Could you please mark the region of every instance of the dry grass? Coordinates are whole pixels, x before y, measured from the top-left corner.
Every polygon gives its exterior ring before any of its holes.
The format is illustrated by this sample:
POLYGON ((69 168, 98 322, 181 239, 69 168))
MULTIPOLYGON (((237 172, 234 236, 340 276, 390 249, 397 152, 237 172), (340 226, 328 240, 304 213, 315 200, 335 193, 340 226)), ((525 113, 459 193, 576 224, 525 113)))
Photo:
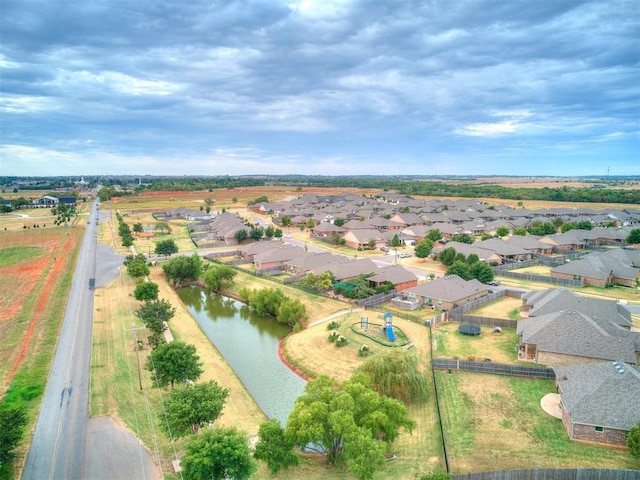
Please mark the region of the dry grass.
POLYGON ((487 303, 467 313, 472 315, 506 319, 511 319, 510 315, 513 311, 522 307, 522 299, 505 296, 487 303))
POLYGON ((436 350, 435 356, 450 358, 459 358, 464 360, 481 361, 488 359, 494 362, 512 364, 517 363, 517 336, 514 328, 503 328, 501 334, 494 334, 492 326, 481 326, 481 335, 477 336, 464 335, 458 331, 459 323, 448 322, 439 325, 434 331, 433 339, 436 350))
POLYGON ((535 265, 529 267, 514 269, 515 273, 540 275, 549 276, 551 275, 551 268, 553 267, 541 265, 535 265))

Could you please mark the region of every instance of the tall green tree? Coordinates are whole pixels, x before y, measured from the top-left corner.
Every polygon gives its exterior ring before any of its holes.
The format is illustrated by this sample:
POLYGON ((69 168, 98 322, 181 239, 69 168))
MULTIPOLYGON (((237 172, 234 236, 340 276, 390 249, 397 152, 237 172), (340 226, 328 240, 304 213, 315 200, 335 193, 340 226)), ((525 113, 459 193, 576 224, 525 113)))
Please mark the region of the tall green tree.
POLYGON ((158 291, 159 289, 158 284, 148 281, 150 282, 145 282, 139 283, 136 287, 134 292, 134 296, 137 300, 141 301, 154 300, 158 298, 158 291))
POLYGON ((297 399, 293 410, 289 416, 285 432, 286 437, 301 448, 314 445, 325 454, 327 461, 331 463, 345 462, 349 469, 363 480, 372 478, 374 472, 384 467, 384 456, 389 446, 400 434, 401 428, 410 431, 415 427, 415 423, 409 417, 407 408, 401 401, 381 396, 372 389, 370 378, 363 374, 356 374, 338 387, 331 377, 321 376, 306 385, 304 394, 297 399))
POLYGON ((433 242, 430 238, 425 238, 415 246, 414 252, 417 257, 423 260, 429 256, 433 248, 433 242))
POLYGON ((136 257, 128 262, 125 261, 129 275, 136 278, 144 277, 150 273, 149 268, 144 258, 136 257))
POLYGON ((203 273, 202 277, 205 284, 205 289, 210 292, 214 291, 218 292, 230 286, 237 273, 234 269, 226 265, 210 265, 208 269, 203 273))
POLYGON ((627 435, 627 439, 626 443, 629 450, 631 454, 636 458, 640 458, 640 420, 636 425, 630 429, 627 435))
POLYGON ((168 239, 157 242, 154 250, 155 254, 160 255, 169 256, 178 252, 178 247, 173 239, 168 239))
POLYGON ((433 242, 437 242, 443 238, 442 232, 438 229, 433 229, 428 232, 427 237, 429 239, 433 241, 433 242))
POLYGON ((397 259, 397 251, 401 244, 400 240, 397 234, 395 234, 392 239, 390 244, 392 248, 394 248, 396 256, 397 259))
POLYGON ((293 450, 294 445, 292 441, 285 436, 284 431, 277 419, 270 419, 260 425, 258 434, 259 440, 255 447, 254 457, 266 463, 272 475, 276 475, 282 468, 286 469, 289 467, 298 465, 300 459, 293 450))
POLYGON ((147 329, 156 334, 161 334, 167 329, 166 324, 175 314, 175 309, 167 299, 154 299, 153 300, 147 301, 136 310, 135 314, 143 323, 147 329))
POLYGON ((150 354, 147 360, 147 369, 151 371, 156 385, 162 388, 170 385, 172 389, 176 383, 183 383, 189 380, 194 381, 198 379, 203 372, 201 358, 197 355, 195 346, 178 341, 172 341, 157 346, 150 354))
POLYGON ((238 243, 240 243, 247 239, 249 236, 249 232, 245 229, 243 228, 238 230, 234 233, 234 237, 238 243))
POLYGON ((186 453, 181 462, 183 469, 182 475, 187 480, 224 480, 228 479, 241 480, 248 480, 257 468, 249 448, 247 435, 233 428, 204 428, 200 435, 194 436, 190 439, 185 448, 186 453))
POLYGON ((168 261, 162 265, 163 270, 167 279, 172 280, 174 284, 179 285, 185 281, 194 281, 198 279, 202 269, 202 265, 200 257, 195 253, 191 256, 179 256, 168 261))
POLYGON ((475 262, 471 267, 471 273, 472 277, 483 283, 488 283, 494 279, 494 272, 490 266, 482 262, 475 262))
POLYGON ((419 403, 426 400, 429 390, 426 377, 421 370, 418 356, 410 351, 394 349, 387 352, 377 354, 368 358, 357 370, 370 377, 373 389, 380 395, 391 397, 406 403, 419 403))
POLYGON ((630 244, 636 244, 640 243, 640 229, 633 229, 629 234, 626 239, 626 242, 630 244))
POLYGON ((470 244, 474 243, 474 237, 467 233, 459 233, 461 234, 456 234, 452 235, 451 240, 452 241, 463 243, 470 244))
POLYGON ((501 226, 496 229, 496 235, 499 237, 504 237, 508 235, 509 233, 509 228, 506 226, 501 226))
POLYGON ((452 265, 455 260, 457 254, 456 250, 452 247, 447 247, 438 253, 438 258, 443 265, 448 266, 452 265))
POLYGON ((222 387, 214 380, 208 382, 185 386, 175 389, 171 393, 171 398, 166 402, 164 411, 159 415, 161 428, 170 435, 179 438, 198 433, 203 426, 213 424, 220 416, 229 394, 229 390, 222 387))
POLYGON ((472 278, 471 269, 470 265, 464 261, 456 260, 453 264, 449 266, 445 274, 446 275, 456 275, 460 277, 465 280, 469 280, 472 278))

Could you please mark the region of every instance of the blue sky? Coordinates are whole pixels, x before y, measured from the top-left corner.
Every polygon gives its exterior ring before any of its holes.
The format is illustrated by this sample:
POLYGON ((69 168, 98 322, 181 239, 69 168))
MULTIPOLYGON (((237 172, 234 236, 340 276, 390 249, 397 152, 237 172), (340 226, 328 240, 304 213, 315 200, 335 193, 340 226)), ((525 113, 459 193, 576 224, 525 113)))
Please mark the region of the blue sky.
POLYGON ((559 175, 640 175, 640 4, 635 0, 580 1, 576 0, 397 0, 360 1, 344 0, 190 0, 183 2, 159 0, 2 0, 0 51, 0 175, 79 175, 83 174, 222 175, 272 174, 559 175))

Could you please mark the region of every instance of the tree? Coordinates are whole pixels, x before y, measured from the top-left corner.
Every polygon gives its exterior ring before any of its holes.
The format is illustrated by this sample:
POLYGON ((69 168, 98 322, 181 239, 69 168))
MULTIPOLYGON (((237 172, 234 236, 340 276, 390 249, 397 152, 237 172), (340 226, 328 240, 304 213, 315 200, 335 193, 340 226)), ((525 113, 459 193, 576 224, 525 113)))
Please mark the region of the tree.
POLYGON ((276 228, 274 232, 274 237, 277 238, 282 238, 283 234, 283 232, 280 228, 276 228))
POLYGON ((174 254, 178 252, 178 247, 173 239, 167 239, 157 242, 156 243, 155 250, 155 254, 168 256, 174 254))
POLYGON ((629 234, 626 239, 626 242, 630 244, 636 244, 640 243, 640 229, 633 229, 629 234))
POLYGON ((274 228, 271 224, 264 229, 264 236, 268 238, 269 239, 273 238, 275 234, 275 226, 274 228))
POLYGON ((376 240, 373 238, 372 238, 368 240, 367 244, 367 248, 370 250, 374 250, 376 246, 376 240))
POLYGON ((465 280, 469 280, 474 277, 472 277, 470 265, 464 261, 456 260, 453 264, 449 266, 445 274, 446 275, 456 275, 460 277, 465 280))
POLYGON ((59 203, 57 206, 51 209, 51 213, 56 216, 54 223, 56 225, 62 225, 68 223, 71 219, 77 215, 76 210, 76 205, 74 204, 59 203))
POLYGON ((142 233, 144 230, 142 223, 138 222, 133 225, 133 232, 140 233, 142 233))
POLYGON ((160 414, 160 425, 169 435, 180 438, 193 434, 197 434, 202 427, 214 423, 220 416, 230 391, 222 387, 214 380, 208 382, 192 385, 187 385, 172 391, 170 400, 166 402, 164 412, 160 414))
POLYGON ((220 291, 229 286, 233 283, 233 280, 237 273, 234 269, 226 265, 210 265, 209 267, 202 276, 205 284, 205 289, 210 292, 213 291, 220 291))
POLYGON ((291 226, 291 217, 287 215, 284 215, 282 218, 282 224, 284 227, 288 227, 291 226))
POLYGON ((627 435, 627 439, 626 443, 629 450, 632 455, 636 458, 640 458, 640 420, 636 425, 630 429, 627 435))
POLYGON ((301 282, 302 285, 308 288, 316 290, 317 292, 321 292, 329 290, 333 285, 336 277, 328 270, 317 275, 310 271, 301 282))
POLYGON ((459 233, 461 234, 456 234, 452 235, 451 240, 452 241, 463 243, 470 244, 474 243, 474 239, 470 234, 466 233, 459 233))
POLYGON ((433 242, 430 238, 426 238, 420 242, 416 245, 414 251, 417 258, 423 259, 423 260, 429 256, 433 248, 433 242))
POLYGON ((179 256, 168 261, 162 267, 167 279, 173 280, 174 284, 180 285, 183 281, 194 281, 198 279, 202 268, 200 257, 194 253, 191 257, 185 256, 179 256))
POLYGON ((179 341, 172 341, 157 346, 150 354, 147 360, 147 369, 151 371, 154 377, 155 383, 160 387, 165 387, 169 384, 172 389, 176 382, 183 383, 189 380, 194 381, 198 379, 203 372, 201 359, 196 353, 196 347, 179 341))
POLYGON ((316 223, 313 218, 309 218, 306 223, 306 228, 310 230, 314 228, 316 225, 316 223))
POLYGON ((432 229, 434 230, 430 230, 427 236, 427 238, 428 238, 434 242, 438 241, 442 239, 442 232, 438 229, 432 229))
POLYGON ((301 448, 313 445, 325 454, 327 461, 333 464, 339 461, 344 461, 350 470, 355 473, 362 479, 372 478, 373 471, 381 469, 384 465, 384 455, 389 444, 397 438, 401 429, 412 431, 416 424, 409 417, 407 407, 398 400, 381 396, 371 388, 371 379, 362 373, 355 375, 338 387, 333 379, 327 376, 320 376, 306 385, 304 394, 297 399, 293 411, 290 413, 284 435, 296 445, 301 448))
POLYGON ((199 480, 203 479, 220 480, 230 479, 239 480, 246 480, 256 471, 257 467, 251 455, 246 434, 239 431, 234 428, 205 428, 200 435, 192 437, 185 447, 185 455, 182 460, 183 475, 186 480, 199 480))
POLYGON ((479 256, 475 253, 471 253, 466 259, 465 261, 470 265, 472 265, 479 262, 480 261, 479 256))
POLYGON ((12 471, 12 463, 15 455, 13 451, 18 445, 23 434, 27 421, 26 407, 22 404, 9 404, 3 399, 0 403, 0 424, 3 428, 0 428, 0 478, 13 478, 12 471))
POLYGON ((472 277, 483 283, 488 283, 494 279, 494 273, 491 267, 483 262, 475 262, 471 267, 471 273, 472 277))
POLYGON ((496 233, 498 237, 503 237, 508 235, 509 233, 509 228, 505 226, 501 226, 496 229, 496 233))
POLYGON ((157 222, 154 226, 154 230, 157 232, 170 234, 172 231, 170 226, 169 223, 165 222, 157 222))
POLYGON ((452 265, 455 259, 457 252, 453 247, 449 247, 444 249, 438 254, 438 258, 443 265, 448 266, 452 265))
POLYGON ((252 227, 249 233, 249 236, 255 241, 259 241, 262 237, 264 232, 262 227, 258 226, 253 226, 255 227, 252 227))
POLYGON ((278 322, 286 324, 292 327, 301 320, 303 320, 307 318, 306 306, 297 299, 293 299, 285 298, 281 303, 277 309, 276 318, 278 322))
POLYGON ((234 238, 238 241, 236 242, 240 243, 245 240, 249 237, 249 233, 246 229, 242 228, 234 233, 234 238))
POLYGON ((334 225, 338 227, 342 227, 346 222, 346 219, 341 217, 339 217, 334 219, 333 224, 334 225))
POLYGON ((420 362, 418 356, 410 351, 394 349, 388 352, 380 353, 370 357, 357 369, 371 378, 373 389, 381 395, 391 397, 404 402, 422 402, 426 400, 429 392, 426 376, 420 371, 420 362))
MULTIPOLYGON (((166 324, 175 314, 175 308, 165 299, 156 299, 147 301, 136 310, 135 314, 143 323, 147 329, 151 331, 154 335, 159 336, 167 329, 166 324)), ((153 341, 152 344, 157 345, 162 342, 153 341)))
POLYGON ((135 287, 134 296, 138 301, 154 300, 158 298, 158 285, 153 282, 142 282, 135 287))
POLYGON ((254 457, 259 460, 265 461, 272 475, 276 475, 282 468, 287 468, 291 466, 297 466, 299 463, 299 458, 293 450, 294 445, 292 441, 286 438, 284 431, 277 419, 271 419, 261 424, 258 431, 259 440, 255 447, 254 457))
POLYGON ((127 267, 127 271, 129 275, 135 278, 139 278, 145 276, 149 274, 149 268, 144 258, 136 257, 130 261, 125 263, 127 267))

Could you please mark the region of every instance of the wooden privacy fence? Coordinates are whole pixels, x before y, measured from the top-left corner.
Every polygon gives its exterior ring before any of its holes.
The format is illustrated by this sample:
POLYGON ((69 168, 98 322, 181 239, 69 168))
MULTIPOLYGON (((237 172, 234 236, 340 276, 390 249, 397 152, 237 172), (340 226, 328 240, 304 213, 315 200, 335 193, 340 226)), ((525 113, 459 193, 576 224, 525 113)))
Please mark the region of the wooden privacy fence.
POLYGON ((479 316, 461 314, 453 312, 450 312, 448 316, 449 321, 475 325, 481 325, 508 328, 517 328, 517 321, 513 320, 479 316))
POLYGON ((370 308, 381 304, 389 301, 397 295, 397 290, 393 289, 385 293, 376 294, 366 298, 358 300, 358 306, 365 308, 370 308))
POLYGON ((497 272, 499 276, 537 282, 549 283, 557 285, 580 287, 584 286, 584 281, 580 280, 568 279, 548 276, 533 274, 528 274, 518 273, 511 271, 506 270, 497 272))
POLYGON ((544 367, 526 366, 495 363, 490 361, 484 362, 479 362, 456 359, 433 358, 432 363, 433 369, 444 370, 459 370, 483 373, 532 378, 555 379, 555 374, 553 369, 544 367))
POLYGON ((550 479, 557 480, 640 480, 640 471, 636 470, 616 469, 532 469, 528 470, 516 470, 485 472, 465 474, 457 474, 451 475, 451 480, 546 480, 550 479))

